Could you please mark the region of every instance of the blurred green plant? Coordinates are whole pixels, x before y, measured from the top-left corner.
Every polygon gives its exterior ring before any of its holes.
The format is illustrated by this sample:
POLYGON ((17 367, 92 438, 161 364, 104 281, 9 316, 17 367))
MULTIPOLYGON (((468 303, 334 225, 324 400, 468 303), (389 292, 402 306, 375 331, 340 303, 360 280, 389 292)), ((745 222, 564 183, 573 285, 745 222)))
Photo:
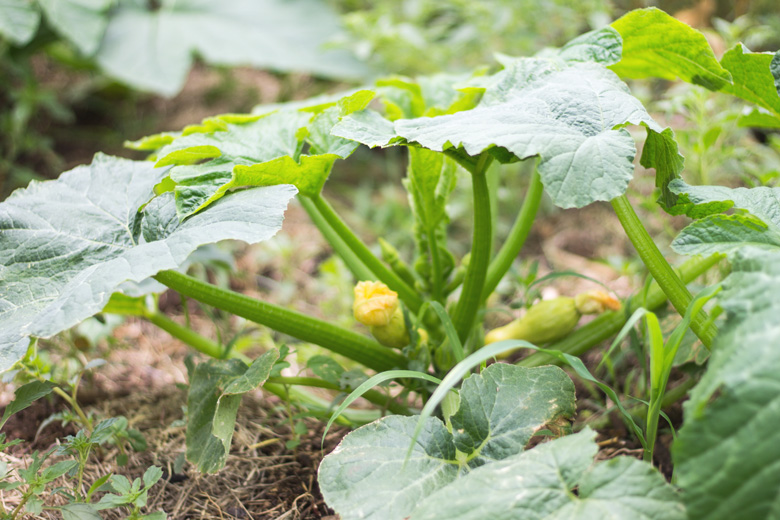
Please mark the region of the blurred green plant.
POLYGON ((499 52, 515 55, 527 55, 540 50, 546 46, 559 46, 582 32, 607 25, 611 19, 609 0, 585 0, 578 2, 563 0, 487 0, 479 2, 460 0, 339 0, 335 2, 345 14, 343 18, 349 36, 340 41, 361 58, 389 73, 416 74, 450 70, 466 70, 490 61, 494 52, 499 52))

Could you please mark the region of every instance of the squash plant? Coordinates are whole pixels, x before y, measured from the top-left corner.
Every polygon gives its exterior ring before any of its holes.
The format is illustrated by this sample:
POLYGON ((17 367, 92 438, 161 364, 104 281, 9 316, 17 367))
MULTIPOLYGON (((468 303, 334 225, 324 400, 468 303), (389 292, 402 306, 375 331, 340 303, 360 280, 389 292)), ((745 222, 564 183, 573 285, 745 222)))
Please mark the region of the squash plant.
POLYGON ((777 188, 735 189, 687 185, 679 178, 684 166, 671 129, 657 124, 620 78, 679 79, 742 98, 755 106, 743 124, 780 127, 780 55, 754 54, 738 44, 718 61, 701 34, 657 9, 635 10, 607 27, 530 58, 499 57, 501 69, 492 74, 385 79, 351 92, 211 118, 177 132, 152 136, 129 144, 151 153, 151 161, 137 162, 100 155, 54 181, 32 184, 0 205, 0 369, 10 369, 35 344, 99 312, 143 316, 214 359, 191 369, 187 457, 205 471, 217 471, 225 462, 241 394, 258 387, 327 412, 328 404, 298 387, 309 385, 353 392, 337 411, 368 423, 377 415, 347 408, 358 395, 393 413, 350 433, 320 467, 319 484, 327 501, 344 519, 361 518, 604 518, 692 519, 775 518, 780 504, 779 448, 780 400, 777 305, 771 291, 780 283, 777 249, 780 245, 777 188), (643 293, 542 349, 519 339, 484 345, 480 311, 523 247, 544 191, 558 207, 571 208, 608 200, 654 281, 643 293), (354 275, 364 299, 380 298, 378 322, 357 305, 355 316, 368 321, 376 338, 195 279, 175 269, 200 245, 231 238, 254 244, 275 235, 294 196, 354 275), (566 363, 613 399, 650 455, 668 371, 687 326, 712 353, 706 373, 693 390, 673 452, 678 491, 646 462, 623 457, 596 463, 593 431, 569 432, 575 408, 572 380, 559 368, 545 365, 566 363), (386 241, 381 259, 354 234, 321 193, 336 161, 347 159, 359 146, 409 148, 406 186, 415 218, 416 260, 407 264, 386 241), (342 355, 379 373, 361 384, 342 384, 325 369, 321 379, 281 377, 275 350, 253 361, 234 353, 161 315, 145 296, 165 288, 342 355), (636 424, 613 390, 594 379, 577 357, 663 304, 667 298, 685 320, 666 344, 649 317, 653 395, 646 432, 636 424), (627 126, 638 126, 647 136, 639 163, 655 170, 660 204, 668 213, 696 218, 671 245, 676 251, 695 256, 676 270, 665 260, 624 194, 634 172, 636 146, 627 126), (492 164, 536 160, 522 205, 505 241, 494 251, 494 215, 487 175, 492 164), (456 259, 447 246, 447 201, 458 175, 470 176, 474 208, 472 248, 467 258, 456 259), (714 289, 694 299, 686 285, 726 255, 732 266, 711 316, 701 308, 714 289), (426 403, 418 418, 404 402, 369 388, 392 379, 426 403), (539 350, 515 366, 484 363, 504 351, 521 347, 539 350), (555 440, 526 451, 531 436, 542 432, 555 440))

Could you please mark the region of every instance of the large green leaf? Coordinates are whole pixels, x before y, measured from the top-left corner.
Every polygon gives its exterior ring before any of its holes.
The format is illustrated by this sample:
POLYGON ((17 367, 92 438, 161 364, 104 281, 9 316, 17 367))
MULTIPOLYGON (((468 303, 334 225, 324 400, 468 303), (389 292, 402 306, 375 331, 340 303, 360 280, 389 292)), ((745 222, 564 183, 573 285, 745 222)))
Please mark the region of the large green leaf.
POLYGON ((612 27, 618 31, 623 39, 623 52, 621 61, 610 68, 621 76, 631 78, 658 77, 670 80, 679 78, 687 82, 703 86, 712 90, 719 90, 730 83, 731 75, 718 62, 711 48, 703 34, 655 7, 631 11, 613 23, 612 27))
POLYGON ((59 33, 74 44, 83 54, 90 56, 95 53, 104 35, 109 18, 108 13, 109 8, 114 4, 114 0, 37 0, 46 16, 47 22, 59 33))
POLYGON ((775 116, 780 116, 780 96, 775 85, 775 81, 771 69, 774 54, 768 53, 753 53, 746 49, 742 44, 738 44, 723 55, 720 63, 732 74, 733 84, 726 85, 723 90, 772 112, 775 116))
POLYGON ((725 281, 719 304, 727 311, 727 322, 721 327, 706 374, 691 393, 690 399, 684 406, 685 420, 673 449, 675 472, 692 520, 724 520, 738 518, 757 520, 777 520, 780 504, 780 429, 777 424, 780 411, 780 325, 777 318, 780 313, 780 252, 744 247, 732 254, 732 272, 725 281))
POLYGON ((636 520, 686 520, 685 510, 677 493, 651 465, 630 457, 620 457, 598 463, 593 460, 599 449, 594 441, 595 431, 585 431, 549 442, 533 449, 478 468, 423 500, 411 516, 411 520, 434 520, 444 518, 451 520, 566 520, 627 519, 636 520))
POLYGON ((716 252, 728 253, 748 245, 772 249, 780 247, 780 188, 760 187, 750 189, 744 188, 731 189, 723 186, 689 186, 679 179, 670 184, 671 190, 680 196, 679 211, 700 219, 683 229, 673 242, 671 247, 683 254, 708 254, 716 252), (720 215, 719 213, 731 208, 735 208, 751 214, 720 215))
POLYGON ((588 32, 571 40, 557 51, 557 56, 565 61, 574 62, 595 62, 604 65, 612 65, 620 61, 623 53, 623 43, 621 35, 613 27, 606 27, 601 29, 588 32))
POLYGON ((689 225, 676 237, 672 244, 673 249, 678 253, 690 255, 702 254, 707 255, 715 253, 729 253, 745 246, 749 246, 773 249, 780 248, 780 229, 768 226, 763 222, 748 215, 711 215, 689 225))
POLYGON ((400 520, 409 516, 421 500, 435 491, 449 485, 459 477, 490 459, 517 454, 524 448, 533 433, 546 424, 570 417, 574 410, 574 390, 572 382, 564 372, 556 367, 531 369, 495 363, 480 374, 467 379, 461 391, 461 407, 452 420, 452 434, 438 418, 428 418, 407 459, 418 418, 393 416, 382 419, 348 434, 333 453, 324 458, 319 470, 319 483, 325 499, 345 520, 358 519, 400 520), (458 446, 476 447, 473 441, 480 442, 479 451, 473 451, 471 456, 458 450, 458 446))
POLYGON ((252 243, 268 239, 279 230, 288 201, 297 191, 288 185, 241 191, 223 199, 210 210, 181 223, 177 217, 172 193, 160 196, 138 211, 153 195, 153 187, 168 173, 166 168, 154 168, 151 163, 130 161, 98 154, 91 165, 78 167, 62 175, 58 180, 32 184, 26 189, 17 191, 0 205, 0 371, 8 368, 25 353, 30 336, 49 337, 100 311, 108 301, 111 294, 125 281, 140 282, 162 270, 177 268, 200 245, 227 239, 237 239, 252 243))
POLYGON ((311 0, 163 0, 159 9, 151 10, 145 1, 124 0, 113 14, 96 57, 101 67, 111 75, 137 88, 170 96, 181 90, 196 53, 208 63, 227 65, 250 65, 284 71, 303 71, 338 78, 356 78, 365 74, 364 68, 345 51, 323 50, 323 45, 340 31, 338 19, 323 1, 311 0))
POLYGON ((676 180, 669 186, 675 194, 684 195, 685 213, 694 218, 700 218, 709 214, 720 213, 732 208, 742 209, 761 219, 765 223, 780 227, 780 188, 761 187, 753 188, 738 188, 734 189, 723 186, 690 186, 680 180, 676 180))
POLYGON ((220 198, 231 189, 248 186, 264 186, 284 183, 296 186, 302 195, 313 196, 320 192, 335 161, 349 156, 359 144, 330 134, 331 128, 346 114, 363 109, 374 96, 372 91, 359 90, 330 103, 295 110, 284 107, 270 114, 251 116, 223 116, 206 120, 204 124, 186 129, 183 136, 173 139, 158 152, 157 166, 178 165, 171 171, 171 180, 176 183, 174 190, 179 218, 184 218, 202 209, 220 198), (203 164, 190 164, 210 159, 203 164))
POLYGON ((369 145, 392 145, 404 140, 437 151, 458 151, 475 157, 487 149, 502 161, 522 159, 537 155, 541 157, 538 168, 546 189, 556 204, 562 207, 581 207, 597 200, 609 200, 623 193, 633 175, 633 161, 636 151, 633 139, 623 127, 627 124, 642 124, 666 138, 662 131, 614 73, 597 64, 589 63, 567 64, 559 60, 522 58, 505 61, 505 69, 488 79, 483 99, 475 109, 432 118, 402 119, 393 123, 360 113, 345 118, 334 127, 333 134, 369 145), (394 134, 389 133, 389 125, 393 126, 394 134))
POLYGON ((780 289, 780 188, 731 189, 718 186, 689 186, 678 180, 670 185, 686 203, 686 212, 705 216, 684 229, 672 244, 674 248, 682 253, 729 252, 732 262, 732 273, 726 278, 719 302, 727 314, 727 320, 720 328, 706 374, 692 392, 690 400, 685 404, 685 422, 674 448, 676 471, 692 520, 723 520, 731 518, 776 519, 780 505, 780 440, 777 419, 780 415, 780 351, 776 348, 780 337, 780 304, 775 296, 780 289), (715 214, 730 207, 743 211, 732 215, 715 214))
POLYGON ((34 1, 32 0, 0 0, 0 36, 7 38, 13 43, 19 45, 23 45, 29 42, 35 34, 38 28, 40 21, 40 13, 34 1))
POLYGON ((188 460, 197 465, 201 472, 213 473, 224 467, 230 449, 237 413, 241 398, 244 394, 261 386, 269 376, 275 362, 278 358, 278 351, 271 350, 255 360, 249 367, 239 360, 210 360, 200 364, 195 369, 188 394, 188 421, 186 439, 188 460))

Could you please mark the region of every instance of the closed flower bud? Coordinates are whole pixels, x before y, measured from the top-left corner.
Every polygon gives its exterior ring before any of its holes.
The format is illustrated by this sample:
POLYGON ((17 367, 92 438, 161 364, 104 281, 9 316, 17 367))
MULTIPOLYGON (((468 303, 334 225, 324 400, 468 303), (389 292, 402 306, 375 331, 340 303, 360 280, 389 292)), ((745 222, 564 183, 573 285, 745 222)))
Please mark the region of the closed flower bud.
POLYGON ((354 287, 355 300, 353 306, 353 313, 356 320, 361 323, 370 327, 389 325, 397 309, 399 311, 399 302, 397 293, 391 290, 384 284, 380 282, 368 281, 361 281, 354 287))

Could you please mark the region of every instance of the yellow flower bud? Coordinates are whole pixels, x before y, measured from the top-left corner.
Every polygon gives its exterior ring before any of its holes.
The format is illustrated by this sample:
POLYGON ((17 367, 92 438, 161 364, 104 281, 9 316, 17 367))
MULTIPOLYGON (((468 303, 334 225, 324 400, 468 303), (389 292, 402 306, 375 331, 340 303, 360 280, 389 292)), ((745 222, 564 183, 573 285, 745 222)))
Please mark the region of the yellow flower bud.
POLYGON ((372 327, 389 325, 395 313, 399 308, 398 294, 391 290, 384 284, 380 282, 368 281, 361 281, 355 286, 354 290, 355 300, 353 306, 353 313, 356 320, 365 325, 372 327))

